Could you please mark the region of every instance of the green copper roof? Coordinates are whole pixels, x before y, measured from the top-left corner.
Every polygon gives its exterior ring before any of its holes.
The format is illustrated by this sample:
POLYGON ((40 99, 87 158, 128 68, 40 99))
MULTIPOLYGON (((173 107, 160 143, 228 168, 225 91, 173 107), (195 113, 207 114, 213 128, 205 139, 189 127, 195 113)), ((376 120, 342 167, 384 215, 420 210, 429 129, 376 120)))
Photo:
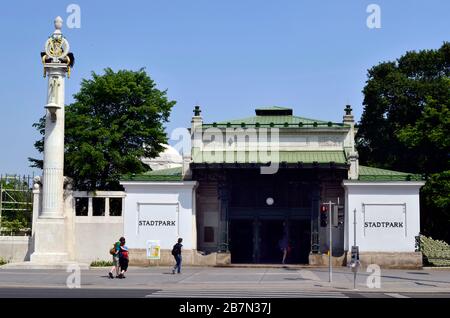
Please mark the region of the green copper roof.
POLYGON ((275 106, 270 107, 260 108, 255 109, 256 116, 217 122, 210 124, 203 124, 203 128, 216 127, 261 127, 294 128, 346 128, 350 126, 342 123, 334 123, 330 121, 326 121, 296 116, 292 115, 292 109, 275 106))
POLYGON ((269 162, 304 163, 328 163, 332 162, 342 164, 346 164, 346 158, 343 151, 278 151, 278 159, 274 154, 272 157, 270 153, 251 151, 244 151, 238 152, 234 151, 224 152, 216 152, 214 153, 201 151, 194 149, 193 152, 193 163, 260 163, 264 164, 269 162))
POLYGON ((383 169, 359 165, 359 180, 364 181, 418 181, 423 180, 421 176, 417 174, 413 174, 402 172, 383 169))
POLYGON ((121 181, 182 181, 182 167, 174 167, 176 168, 171 168, 158 170, 148 171, 144 173, 140 174, 132 174, 124 175, 121 179, 121 181))

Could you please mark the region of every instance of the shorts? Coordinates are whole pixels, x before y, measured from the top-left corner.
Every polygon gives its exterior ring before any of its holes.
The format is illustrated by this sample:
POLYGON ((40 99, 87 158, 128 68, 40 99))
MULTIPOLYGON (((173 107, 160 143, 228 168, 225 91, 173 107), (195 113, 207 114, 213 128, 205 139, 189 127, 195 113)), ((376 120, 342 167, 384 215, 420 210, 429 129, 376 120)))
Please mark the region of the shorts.
POLYGON ((119 256, 117 256, 113 255, 113 265, 116 266, 119 264, 119 256))
POLYGON ((127 271, 129 260, 130 259, 124 258, 120 258, 119 262, 121 270, 126 271, 127 271))

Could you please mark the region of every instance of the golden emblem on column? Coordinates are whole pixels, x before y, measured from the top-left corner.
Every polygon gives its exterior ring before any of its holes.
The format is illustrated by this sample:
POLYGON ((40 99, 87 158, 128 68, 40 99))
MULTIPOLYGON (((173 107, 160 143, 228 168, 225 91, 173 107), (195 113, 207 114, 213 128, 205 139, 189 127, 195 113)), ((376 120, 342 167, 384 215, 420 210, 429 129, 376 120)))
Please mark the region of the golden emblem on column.
POLYGON ((63 39, 61 38, 52 38, 54 37, 50 38, 47 44, 46 51, 47 55, 51 57, 55 57, 59 58, 64 56, 64 52, 67 52, 63 46, 63 39))
MULTIPOLYGON (((70 48, 69 43, 66 39, 62 34, 61 30, 63 23, 62 17, 57 17, 54 22, 55 30, 51 36, 47 40, 45 44, 45 52, 41 53, 42 62, 45 66, 46 63, 62 63, 67 64, 68 77, 70 77, 70 69, 74 63, 73 53, 70 53, 70 48)), ((44 78, 46 75, 44 69, 44 78)))

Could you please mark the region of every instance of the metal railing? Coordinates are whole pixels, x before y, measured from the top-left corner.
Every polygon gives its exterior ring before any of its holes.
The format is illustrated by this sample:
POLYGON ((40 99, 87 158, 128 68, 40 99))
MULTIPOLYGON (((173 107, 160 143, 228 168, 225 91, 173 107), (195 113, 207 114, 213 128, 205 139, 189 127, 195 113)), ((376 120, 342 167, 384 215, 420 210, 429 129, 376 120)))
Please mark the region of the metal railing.
POLYGON ((16 235, 20 233, 27 233, 31 231, 32 208, 33 197, 32 196, 32 186, 34 176, 25 176, 18 175, 0 174, 0 235, 16 235))

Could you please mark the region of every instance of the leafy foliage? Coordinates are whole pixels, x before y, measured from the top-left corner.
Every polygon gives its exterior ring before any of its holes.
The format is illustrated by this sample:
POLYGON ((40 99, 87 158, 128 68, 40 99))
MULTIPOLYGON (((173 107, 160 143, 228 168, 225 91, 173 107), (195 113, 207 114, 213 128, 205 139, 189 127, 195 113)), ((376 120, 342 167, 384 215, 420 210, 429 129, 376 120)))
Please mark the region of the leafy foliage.
MULTIPOLYGON (((163 124, 168 121, 171 109, 176 102, 167 100, 166 91, 160 91, 143 69, 136 71, 123 70, 116 72, 108 68, 102 76, 92 72, 92 79, 82 81, 80 91, 74 95, 75 102, 65 107, 65 175, 71 177, 74 181, 75 187, 80 190, 114 190, 121 189, 119 181, 121 175, 129 173, 141 173, 146 171, 150 168, 141 162, 141 157, 151 158, 156 157, 163 148, 161 144, 167 142, 163 124)), ((45 120, 42 118, 34 125, 43 136, 45 130, 45 120)), ((34 167, 42 168, 42 161, 30 157, 30 161, 34 167)), ((37 150, 43 153, 44 139, 35 142, 35 146, 37 150)))
POLYGON ((357 145, 361 163, 371 166, 427 175, 428 181, 421 193, 422 229, 424 234, 435 236, 446 240, 450 240, 450 178, 450 42, 446 42, 437 50, 425 50, 417 52, 408 52, 394 62, 383 62, 369 70, 367 83, 364 89, 364 109, 357 135, 357 145))
POLYGON ((113 266, 113 262, 112 261, 96 260, 97 261, 93 261, 90 265, 92 267, 109 267, 113 266))
POLYGON ((429 136, 434 142, 430 144, 426 142, 426 138, 422 140, 410 141, 405 143, 406 133, 421 132, 428 127, 439 117, 437 113, 448 116, 448 106, 450 99, 450 43, 446 42, 439 50, 426 50, 418 52, 408 52, 395 62, 385 62, 371 68, 368 72, 368 81, 363 91, 364 95, 364 108, 357 137, 358 141, 358 149, 361 161, 375 166, 403 170, 409 172, 436 172, 436 165, 433 161, 438 159, 440 166, 449 164, 446 159, 443 163, 442 155, 444 147, 435 143, 443 141, 429 136), (431 150, 440 149, 436 155, 427 153, 431 150), (409 160, 418 156, 420 160, 409 160), (421 152, 423 146, 427 147, 421 152))
POLYGON ((8 262, 1 257, 0 258, 0 266, 7 264, 8 262))
POLYGON ((440 172, 444 169, 448 168, 449 159, 450 139, 450 78, 444 78, 442 83, 446 83, 448 91, 446 99, 440 102, 430 97, 425 100, 425 103, 419 117, 415 123, 407 125, 399 129, 396 134, 400 142, 420 156, 415 159, 420 169, 427 173, 433 173, 440 172))
POLYGON ((438 240, 434 240, 430 237, 427 237, 421 234, 420 239, 420 249, 424 257, 425 263, 430 265, 439 266, 450 266, 450 245, 443 241, 438 240))

